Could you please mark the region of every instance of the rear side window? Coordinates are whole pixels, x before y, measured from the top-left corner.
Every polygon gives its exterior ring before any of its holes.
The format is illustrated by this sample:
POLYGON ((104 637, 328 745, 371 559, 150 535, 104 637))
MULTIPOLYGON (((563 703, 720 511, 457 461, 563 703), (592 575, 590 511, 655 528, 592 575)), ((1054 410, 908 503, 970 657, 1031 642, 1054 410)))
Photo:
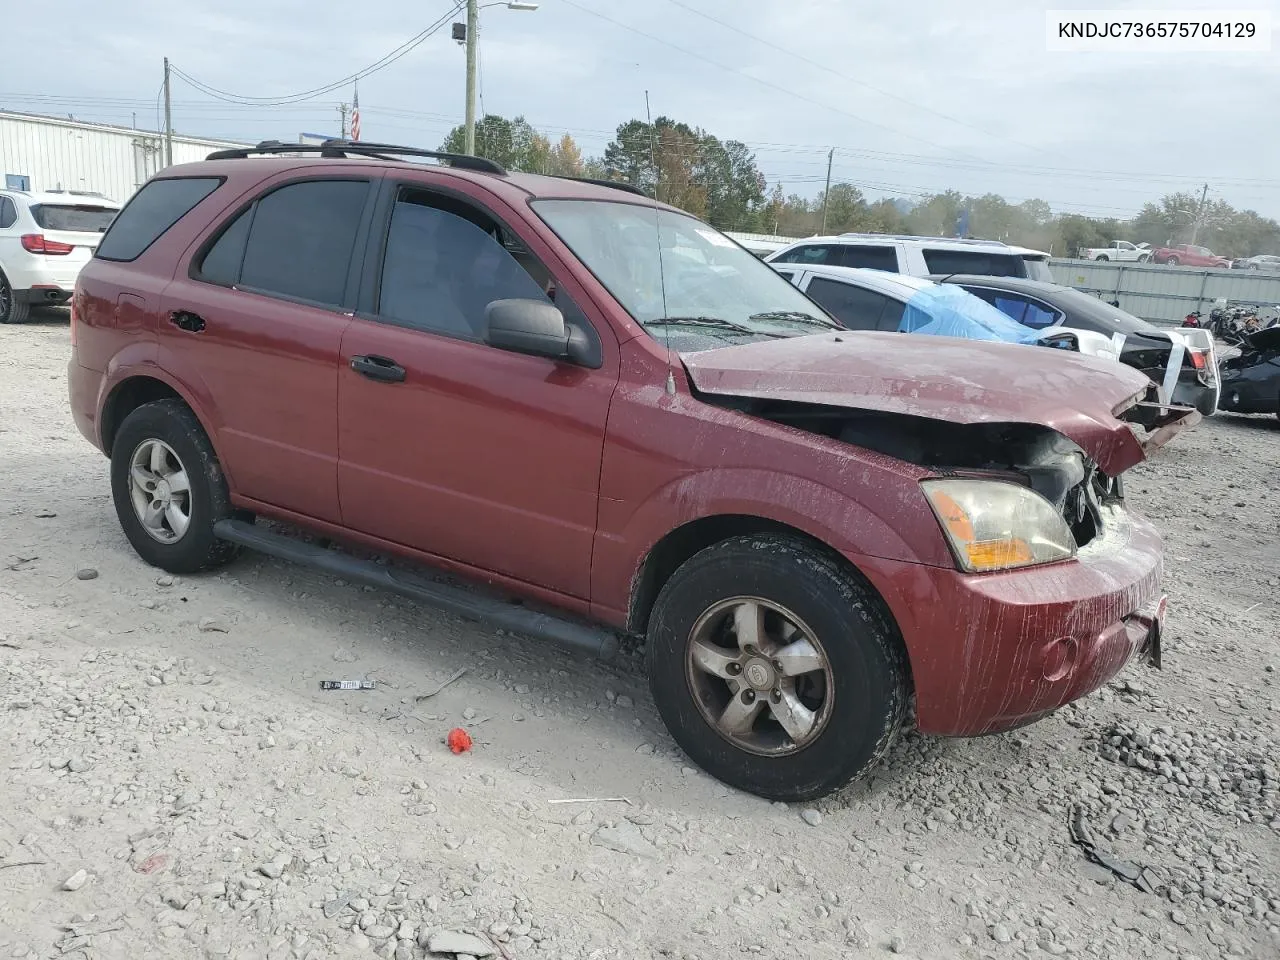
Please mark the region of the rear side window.
MULTIPOLYGON (((820 277, 812 277, 806 293, 851 330, 881 330, 880 320, 896 301, 881 294, 856 286, 820 277)), ((897 318, 900 322, 903 309, 902 304, 897 304, 897 318)), ((898 328, 896 322, 890 330, 898 328)))
POLYGON ((129 261, 136 259, 154 242, 221 184, 221 178, 176 178, 153 180, 144 185, 115 218, 96 251, 96 256, 102 260, 129 261))
POLYGON ((12 200, 7 197, 0 197, 0 228, 5 228, 12 227, 15 222, 17 217, 16 208, 12 200))
MULTIPOLYGON (((280 187, 257 201, 247 235, 238 283, 244 287, 328 306, 342 305, 352 254, 369 190, 369 181, 339 181, 305 181, 280 187)), ((216 243, 209 255, 218 254, 215 269, 235 260, 231 241, 224 256, 216 243)), ((237 221, 226 233, 233 234, 240 225, 237 221)), ((202 269, 209 270, 208 255, 202 269)))
POLYGON ((967 291, 986 301, 1012 319, 1027 327, 1042 329, 1055 325, 1059 316, 1058 312, 1045 305, 1009 292, 985 288, 974 288, 964 287, 967 291))
POLYGON ((811 244, 795 248, 778 257, 774 262, 786 263, 809 264, 842 265, 841 256, 841 247, 837 245, 819 244, 811 244))
POLYGON ((31 206, 32 216, 40 227, 47 230, 98 233, 106 232, 117 212, 115 209, 94 205, 68 205, 40 204, 31 206))
POLYGON ((875 269, 895 273, 899 273, 897 254, 893 247, 875 246, 848 245, 843 248, 843 256, 840 262, 842 266, 875 269))
POLYGON ((1026 267, 1021 257, 1014 254, 995 253, 978 250, 926 250, 922 252, 929 273, 945 275, 962 274, 994 276, 1026 277, 1026 267))
POLYGON ((254 209, 250 208, 241 213, 222 233, 214 244, 203 257, 199 270, 200 279, 221 285, 230 286, 238 282, 250 225, 254 209))

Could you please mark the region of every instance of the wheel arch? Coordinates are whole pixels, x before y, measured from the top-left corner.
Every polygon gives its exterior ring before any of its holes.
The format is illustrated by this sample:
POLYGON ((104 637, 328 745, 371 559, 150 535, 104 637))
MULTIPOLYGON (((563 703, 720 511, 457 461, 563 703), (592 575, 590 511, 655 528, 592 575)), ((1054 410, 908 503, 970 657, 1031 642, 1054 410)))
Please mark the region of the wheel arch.
POLYGON ((125 418, 134 410, 146 403, 167 399, 178 399, 191 410, 212 445, 214 435, 198 407, 181 389, 165 379, 149 374, 140 373, 127 376, 111 387, 101 405, 99 420, 99 436, 103 451, 110 457, 115 437, 125 418))
POLYGON ((733 538, 773 534, 796 540, 827 556, 859 583, 879 607, 901 650, 908 672, 908 682, 912 685, 909 651, 891 607, 868 577, 842 553, 812 534, 784 522, 750 514, 726 513, 704 516, 687 522, 670 531, 655 544, 641 562, 632 581, 627 621, 627 630, 642 636, 647 631, 650 614, 662 588, 680 566, 702 550, 733 538))

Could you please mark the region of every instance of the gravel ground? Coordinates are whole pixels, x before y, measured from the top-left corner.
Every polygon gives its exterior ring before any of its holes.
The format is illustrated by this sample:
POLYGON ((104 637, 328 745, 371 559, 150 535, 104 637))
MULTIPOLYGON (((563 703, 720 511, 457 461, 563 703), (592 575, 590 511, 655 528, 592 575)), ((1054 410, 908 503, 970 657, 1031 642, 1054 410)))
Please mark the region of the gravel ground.
POLYGON ((120 533, 108 495, 107 462, 76 433, 66 408, 66 316, 56 313, 0 330, 0 957, 298 958, 464 956, 587 958, 785 958, 1074 956, 1096 958, 1280 957, 1280 782, 1276 668, 1280 578, 1280 421, 1223 416, 1182 437, 1128 477, 1130 498, 1166 533, 1171 606, 1163 672, 1136 665, 1089 699, 1023 731, 967 742, 907 736, 873 778, 811 808, 785 807, 728 790, 692 768, 661 728, 634 656, 607 667, 272 559, 247 555, 217 575, 173 579, 139 562, 120 533), (374 691, 324 694, 319 679, 377 679, 374 691), (443 744, 448 729, 461 724, 475 736, 474 751, 455 757, 443 744), (1073 818, 1082 837, 1133 883, 1090 861, 1072 839, 1073 818), (428 700, 414 701, 465 667, 465 675, 428 700))

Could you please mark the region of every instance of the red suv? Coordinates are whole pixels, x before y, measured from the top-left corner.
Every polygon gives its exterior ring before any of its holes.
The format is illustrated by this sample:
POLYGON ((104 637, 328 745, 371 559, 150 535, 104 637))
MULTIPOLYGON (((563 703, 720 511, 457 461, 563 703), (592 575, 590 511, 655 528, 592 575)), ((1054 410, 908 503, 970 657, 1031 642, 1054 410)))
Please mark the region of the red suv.
POLYGON ((1125 510, 1119 475, 1195 413, 1144 404, 1150 381, 1128 368, 1044 348, 846 331, 768 266, 706 224, 620 185, 509 173, 485 159, 333 141, 317 149, 271 143, 168 169, 144 186, 118 216, 80 277, 73 303, 70 403, 80 431, 110 457, 114 506, 127 537, 145 561, 175 573, 211 569, 246 545, 415 596, 524 632, 607 654, 620 632, 645 637, 652 695, 673 736, 695 761, 723 781, 773 799, 815 798, 847 782, 880 757, 907 716, 924 732, 969 736, 1023 725, 1099 687, 1139 651, 1155 659, 1163 607, 1160 540, 1154 528, 1125 510), (267 518, 409 562, 370 562, 254 520, 267 518), (418 570, 418 564, 485 585, 471 589, 418 570))

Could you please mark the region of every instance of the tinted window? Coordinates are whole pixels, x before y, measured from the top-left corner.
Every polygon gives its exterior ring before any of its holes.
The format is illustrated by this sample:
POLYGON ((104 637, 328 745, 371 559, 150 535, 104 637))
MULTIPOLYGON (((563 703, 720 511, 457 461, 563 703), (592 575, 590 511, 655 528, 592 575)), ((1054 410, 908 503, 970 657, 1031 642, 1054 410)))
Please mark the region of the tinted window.
POLYGON ((786 279, 790 282, 794 282, 796 274, 794 271, 784 270, 777 270, 778 274, 786 279))
MULTIPOLYGON (((859 330, 878 330, 881 316, 892 300, 888 297, 860 287, 820 277, 812 277, 806 293, 849 328, 859 330)), ((902 310, 899 304, 898 319, 901 319, 902 310)))
POLYGON ((31 206, 32 216, 40 227, 49 230, 100 233, 105 232, 110 225, 117 211, 113 209, 94 205, 64 205, 40 204, 31 206))
POLYGON ((1020 323, 1031 328, 1040 329, 1054 325, 1059 314, 1045 306, 1015 295, 996 291, 978 292, 981 297, 1003 313, 1020 323))
POLYGON ((995 253, 978 250, 926 250, 922 252, 929 273, 946 275, 959 274, 1022 277, 1026 275, 1026 268, 1021 258, 1014 254, 995 253))
MULTIPOLYGON (((549 276, 539 283, 516 256, 532 259, 521 244, 504 245, 494 224, 481 225, 460 210, 443 209, 449 201, 433 202, 435 198, 409 193, 399 198, 393 211, 382 271, 378 310, 380 316, 414 327, 471 339, 482 339, 485 333, 485 307, 494 300, 516 298, 538 299, 550 303, 551 282, 549 276)), ((569 319, 573 319, 563 303, 557 303, 569 319)))
POLYGON ((1038 257, 1023 256, 1026 278, 1044 282, 1053 283, 1054 279, 1046 258, 1038 257))
POLYGON ((215 283, 229 286, 238 282, 253 211, 251 207, 235 218, 231 225, 225 228, 214 244, 205 254, 200 264, 199 271, 200 278, 215 283))
POLYGON ((879 321, 878 329, 882 331, 893 332, 899 331, 906 306, 903 302, 890 298, 886 298, 886 302, 879 321))
POLYGON ((156 240, 220 185, 220 178, 172 178, 151 181, 144 185, 114 219, 97 249, 96 256, 103 259, 125 261, 136 259, 156 240))
POLYGON ((309 181, 284 186, 258 200, 246 246, 239 282, 249 288, 330 306, 342 305, 351 256, 369 188, 366 181, 309 181))
POLYGON ((899 272, 896 250, 892 247, 872 246, 846 245, 843 250, 843 257, 840 262, 843 266, 875 269, 895 273, 899 272))
POLYGON ((778 257, 774 262, 808 264, 842 265, 841 255, 842 247, 835 245, 812 244, 795 248, 778 257))
POLYGON ((11 227, 16 221, 16 208, 12 200, 7 197, 0 197, 0 228, 4 228, 11 227))

